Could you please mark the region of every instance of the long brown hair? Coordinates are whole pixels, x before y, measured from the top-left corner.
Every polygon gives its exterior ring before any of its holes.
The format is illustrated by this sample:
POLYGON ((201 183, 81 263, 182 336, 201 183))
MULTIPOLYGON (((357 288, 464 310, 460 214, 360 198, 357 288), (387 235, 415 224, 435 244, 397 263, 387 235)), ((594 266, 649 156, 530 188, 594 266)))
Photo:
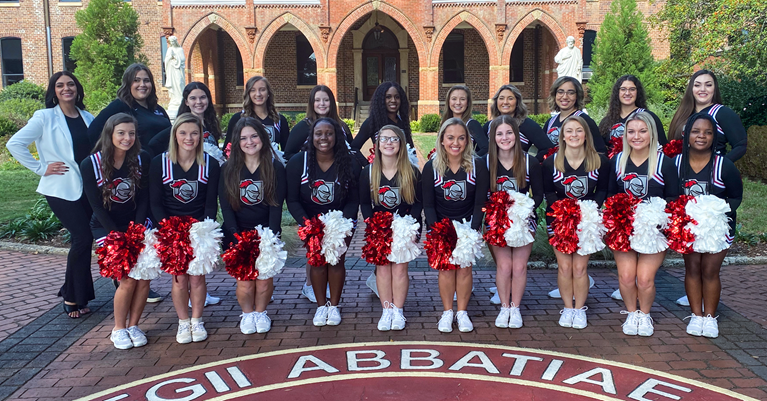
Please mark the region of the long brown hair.
MULTIPOLYGON (((137 120, 132 116, 126 113, 119 113, 112 116, 106 121, 100 137, 95 146, 93 152, 101 152, 101 174, 105 182, 101 187, 102 203, 107 210, 111 210, 112 200, 112 180, 114 173, 114 159, 115 149, 112 137, 116 126, 125 123, 129 123, 134 125, 134 133, 138 127, 137 120)), ((134 144, 126 153, 123 163, 128 169, 130 181, 130 192, 135 195, 136 189, 140 187, 141 173, 141 168, 139 159, 139 155, 141 151, 141 146, 137 132, 136 134, 134 144)), ((135 205, 135 196, 134 195, 133 201, 135 205)))
POLYGON ((453 113, 454 114, 449 105, 451 96, 454 91, 461 90, 465 92, 467 99, 467 103, 466 108, 460 118, 465 124, 471 119, 472 115, 473 104, 470 90, 467 86, 461 85, 453 85, 448 91, 446 97, 446 106, 443 112, 441 120, 441 124, 442 124, 449 119, 454 117, 453 113))
POLYGON ((253 109, 254 109, 254 104, 250 96, 250 92, 256 82, 263 81, 266 85, 268 96, 265 106, 267 110, 268 115, 276 125, 280 123, 280 117, 275 106, 274 92, 268 80, 262 76, 253 76, 247 82, 244 90, 243 101, 243 108, 244 116, 256 118, 258 117, 253 109))
POLYGON ((330 103, 330 107, 326 117, 336 120, 345 132, 349 134, 347 124, 339 117, 336 100, 332 91, 327 85, 316 85, 310 92, 307 106, 306 119, 311 126, 319 117, 314 109, 315 96, 319 92, 323 92, 328 95, 330 103))
POLYGON ((600 134, 605 138, 609 137, 612 126, 621 120, 621 116, 622 104, 620 100, 620 89, 623 83, 627 81, 632 82, 636 88, 636 99, 634 104, 636 108, 647 109, 645 90, 640 80, 635 76, 630 74, 621 76, 617 80, 612 88, 607 114, 602 120, 599 125, 600 134))
POLYGON ((490 192, 496 192, 497 188, 496 182, 497 178, 498 154, 498 147, 496 141, 496 131, 498 127, 504 124, 511 126, 515 137, 515 143, 512 151, 514 160, 512 169, 518 186, 521 187, 527 173, 526 168, 526 156, 522 148, 520 140, 520 132, 515 118, 510 115, 500 115, 492 120, 489 129, 489 140, 488 155, 490 179, 490 192))
POLYGON ((492 98, 491 107, 491 118, 495 118, 501 115, 500 111, 497 104, 499 98, 502 91, 507 90, 511 91, 516 99, 516 107, 512 114, 512 116, 516 121, 518 125, 521 125, 528 116, 528 109, 524 103, 521 91, 513 85, 509 84, 505 84, 500 87, 492 98))
POLYGON ((712 77, 714 84, 714 92, 712 100, 712 104, 719 104, 723 103, 716 75, 711 70, 701 69, 693 74, 688 82, 686 89, 679 106, 671 121, 669 128, 669 138, 681 139, 683 134, 683 130, 686 122, 691 115, 695 114, 695 99, 693 94, 694 80, 702 75, 708 75, 712 77))
POLYGON ((262 146, 258 156, 259 162, 260 178, 263 182, 264 202, 271 206, 277 206, 275 199, 275 182, 276 178, 273 163, 274 153, 269 136, 263 125, 258 119, 250 117, 243 117, 238 121, 233 130, 231 152, 229 158, 223 167, 223 176, 227 198, 233 210, 237 211, 241 208, 240 199, 240 172, 245 165, 246 157, 241 147, 240 142, 242 130, 246 127, 250 127, 254 129, 262 142, 262 146))
POLYGON ((584 130, 585 140, 584 144, 585 156, 585 171, 590 172, 599 169, 601 166, 601 159, 594 146, 593 138, 591 134, 587 123, 582 117, 571 115, 564 120, 559 131, 558 144, 559 148, 554 161, 554 165, 557 170, 561 172, 565 172, 565 166, 564 162, 566 146, 566 142, 564 140, 565 125, 573 121, 581 125, 584 130))
MULTIPOLYGON (((380 134, 384 131, 391 131, 395 133, 399 139, 399 150, 397 156, 397 184, 400 188, 400 193, 404 202, 411 205, 415 203, 416 197, 415 193, 416 177, 415 172, 407 154, 407 145, 405 135, 401 129, 395 125, 391 124, 381 128, 376 137, 379 141, 381 137, 380 134)), ((378 193, 380 186, 380 178, 382 171, 382 158, 379 144, 375 148, 375 158, 371 167, 371 175, 370 179, 371 189, 371 198, 376 205, 380 204, 378 193)))
POLYGON ((146 65, 139 63, 134 63, 127 67, 122 77, 122 82, 117 92, 117 97, 132 109, 133 109, 135 100, 131 93, 131 88, 137 74, 141 71, 145 71, 152 83, 152 86, 149 94, 146 99, 148 110, 153 111, 156 109, 158 102, 155 80, 151 71, 146 65))

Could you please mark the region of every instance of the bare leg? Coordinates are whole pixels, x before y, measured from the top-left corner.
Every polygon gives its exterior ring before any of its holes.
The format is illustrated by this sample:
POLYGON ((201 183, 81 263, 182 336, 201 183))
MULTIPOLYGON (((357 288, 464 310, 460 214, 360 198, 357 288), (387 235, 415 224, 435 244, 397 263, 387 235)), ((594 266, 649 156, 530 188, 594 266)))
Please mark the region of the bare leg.
POLYGON ((557 259, 558 269, 558 273, 557 282, 561 297, 565 308, 569 309, 573 309, 573 257, 569 254, 565 254, 555 249, 554 250, 557 259))
POLYGON ((317 306, 323 306, 327 303, 326 294, 326 287, 328 284, 328 264, 323 266, 316 267, 312 266, 311 269, 311 281, 313 289, 317 302, 317 306))
POLYGON ((311 278, 311 267, 307 262, 306 269, 306 284, 307 286, 311 286, 312 285, 311 278))
POLYGON ((572 255, 573 271, 573 290, 575 297, 575 309, 581 309, 585 304, 588 296, 589 288, 589 281, 587 273, 587 266, 590 255, 585 256, 575 253, 572 255))
POLYGON ((138 280, 137 285, 132 297, 130 308, 129 323, 129 327, 137 326, 141 317, 146 304, 150 286, 150 280, 138 280))
POLYGON ((705 311, 706 315, 710 314, 715 317, 721 293, 721 288, 720 271, 723 260, 727 253, 727 249, 716 254, 709 254, 703 255, 702 262, 703 300, 705 304, 705 311))
POLYGON ((408 292, 409 288, 408 263, 391 264, 391 275, 393 302, 399 309, 403 308, 408 292))
POLYGON ((189 319, 188 303, 190 298, 189 285, 189 276, 185 274, 172 276, 172 299, 177 315, 180 320, 185 320, 189 319))
MULTIPOLYGON (((328 280, 330 284, 331 299, 330 300, 332 306, 336 306, 339 304, 345 280, 345 255, 340 258, 340 262, 336 265, 328 266, 328 280)), ((325 287, 321 287, 324 292, 325 287)))
POLYGON ((456 283, 457 305, 457 311, 466 311, 471 294, 473 281, 472 268, 470 265, 469 267, 458 269, 456 273, 456 283))
POLYGON ((236 296, 243 313, 247 314, 254 311, 254 302, 256 290, 256 282, 248 280, 238 280, 236 290, 236 296))
POLYGON ((137 287, 137 281, 126 276, 120 280, 120 285, 115 292, 114 303, 115 329, 117 330, 126 328, 126 322, 131 305, 135 290, 137 287))
POLYGON ((699 253, 690 253, 692 254, 683 255, 685 262, 685 281, 684 279, 686 293, 690 304, 691 312, 698 316, 702 316, 703 296, 702 271, 701 273, 702 257, 703 255, 699 253))
POLYGON ((637 278, 638 296, 640 308, 643 313, 649 314, 656 295, 655 276, 665 257, 665 251, 654 254, 640 254, 638 258, 637 269, 637 278))
POLYGON ((204 274, 199 276, 189 276, 189 280, 191 288, 192 314, 192 318, 201 318, 207 293, 207 288, 204 274))
POLYGON ((510 306, 509 305, 512 283, 512 267, 513 263, 512 256, 512 250, 508 247, 504 247, 502 248, 491 245, 488 247, 492 250, 497 266, 496 279, 497 293, 502 305, 510 306))
POLYGON ((440 296, 443 306, 443 310, 452 310, 453 306, 453 297, 456 292, 456 270, 438 271, 438 283, 440 296))
POLYGON ((273 282, 273 278, 265 280, 256 280, 255 287, 255 312, 264 312, 269 304, 274 289, 273 282))
POLYGON ((532 250, 533 243, 520 247, 511 249, 512 263, 511 292, 511 301, 516 307, 520 306, 523 295, 525 291, 527 280, 527 263, 532 250))
POLYGON ((634 251, 623 252, 619 251, 613 251, 618 271, 619 281, 619 289, 628 312, 634 312, 637 308, 637 299, 638 295, 637 282, 637 253, 634 251))
POLYGON ((391 304, 393 301, 392 264, 390 263, 385 265, 376 266, 376 283, 379 294, 379 300, 383 308, 386 302, 391 304))

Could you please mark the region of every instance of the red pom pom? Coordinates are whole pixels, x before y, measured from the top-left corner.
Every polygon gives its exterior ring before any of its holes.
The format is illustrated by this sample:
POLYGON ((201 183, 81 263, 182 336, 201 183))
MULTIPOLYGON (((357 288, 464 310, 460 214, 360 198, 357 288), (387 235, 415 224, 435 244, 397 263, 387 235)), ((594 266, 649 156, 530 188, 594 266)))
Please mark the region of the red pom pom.
POLYGON ((309 219, 304 219, 304 225, 298 228, 298 233, 299 237, 304 243, 306 250, 307 261, 310 266, 319 267, 327 264, 325 257, 321 254, 322 248, 322 242, 324 235, 324 225, 317 215, 309 219))
POLYGON ((258 276, 258 271, 255 267, 255 263, 260 253, 259 247, 260 239, 257 229, 234 234, 238 242, 234 244, 224 253, 222 257, 226 265, 226 269, 229 274, 237 280, 246 281, 250 281, 255 280, 258 276))
POLYGON ((127 275, 137 262, 140 253, 144 247, 144 236, 145 226, 131 222, 129 227, 125 233, 114 231, 108 234, 102 246, 95 251, 98 256, 98 262, 100 269, 100 274, 104 277, 120 280, 127 275))
POLYGON ((446 218, 433 225, 431 231, 427 232, 426 237, 425 248, 429 265, 436 270, 456 270, 461 268, 457 265, 450 263, 450 259, 457 242, 457 236, 453 222, 446 218))
POLYGON ((427 160, 430 160, 436 151, 436 148, 434 148, 428 153, 427 158, 427 160))
POLYGON ((197 220, 189 216, 174 216, 162 220, 159 224, 159 229, 156 234, 157 240, 156 248, 162 264, 162 270, 173 275, 179 275, 186 274, 190 263, 194 257, 194 252, 190 244, 189 229, 197 220))
POLYGON ((577 200, 569 198, 565 198, 557 201, 552 204, 552 212, 546 214, 555 219, 551 224, 551 228, 554 232, 553 236, 549 239, 550 244, 556 249, 565 254, 571 254, 577 251, 579 239, 577 235, 577 227, 581 219, 580 207, 577 200))
POLYGON ((553 146, 555 147, 550 148, 544 156, 543 158, 544 160, 558 152, 558 146, 553 146))
POLYGON ((228 142, 224 150, 223 149, 223 153, 228 160, 229 157, 231 152, 231 148, 232 144, 228 142))
POLYGON ((623 150, 623 138, 621 137, 611 137, 609 145, 609 149, 608 158, 612 158, 623 150))
POLYGON ((487 225, 487 229, 483 236, 486 242, 490 245, 501 247, 507 246, 504 235, 509 228, 511 222, 507 212, 513 201, 505 190, 492 193, 483 210, 486 214, 485 221, 487 225))
POLYGON ((678 139, 670 140, 666 145, 663 146, 663 153, 668 157, 672 158, 682 153, 683 145, 682 140, 678 139))
POLYGON ((664 233, 667 237, 670 249, 682 254, 689 254, 693 252, 692 243, 696 237, 686 227, 688 223, 692 222, 695 224, 697 223, 687 215, 685 207, 689 201, 694 201, 694 197, 689 195, 680 195, 676 200, 668 203, 665 210, 666 212, 671 214, 670 223, 664 233))
POLYGON ((605 202, 605 209, 603 213, 603 221, 604 225, 607 230, 604 239, 605 244, 611 249, 616 251, 627 252, 632 250, 629 238, 633 232, 633 226, 636 206, 642 200, 628 193, 620 193, 608 198, 605 202))
POLYGON ((374 213, 371 217, 365 219, 366 226, 365 231, 365 244, 362 249, 362 257, 369 263, 377 266, 386 265, 392 263, 387 259, 391 252, 391 247, 393 231, 391 227, 393 219, 392 213, 383 211, 379 211, 374 213))
POLYGON ((372 164, 375 159, 375 145, 369 149, 370 154, 367 159, 368 163, 371 164, 372 164))

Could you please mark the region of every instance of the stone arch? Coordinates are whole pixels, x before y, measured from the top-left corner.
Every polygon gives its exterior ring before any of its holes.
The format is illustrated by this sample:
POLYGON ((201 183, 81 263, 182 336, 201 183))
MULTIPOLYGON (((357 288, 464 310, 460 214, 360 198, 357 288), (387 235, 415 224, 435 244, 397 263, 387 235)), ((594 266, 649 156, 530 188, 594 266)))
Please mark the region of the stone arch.
POLYGON ((516 24, 507 37, 502 48, 501 60, 506 60, 505 63, 508 64, 514 43, 525 28, 536 21, 540 22, 556 39, 560 46, 560 48, 566 46, 566 35, 561 25, 552 17, 543 10, 536 8, 527 14, 521 19, 516 24))
POLYGON ((212 25, 218 26, 230 36, 236 44, 239 50, 243 60, 244 68, 249 68, 244 62, 246 60, 252 60, 252 53, 245 37, 235 26, 222 16, 216 13, 212 13, 203 17, 195 23, 191 29, 187 32, 181 40, 181 45, 184 50, 184 54, 187 55, 187 68, 191 70, 191 53, 194 44, 201 33, 207 28, 212 25))
POLYGON ((498 65, 498 47, 494 33, 487 26, 482 20, 472 13, 464 10, 458 13, 454 16, 441 28, 439 32, 434 38, 429 53, 429 62, 428 66, 437 66, 442 48, 447 37, 454 28, 462 22, 470 24, 480 35, 485 43, 491 66, 498 65))
POLYGON ((290 24, 300 31, 307 39, 311 45, 314 51, 317 63, 318 69, 326 64, 325 49, 315 31, 299 18, 290 12, 286 12, 273 20, 263 31, 259 37, 253 55, 253 67, 256 72, 263 71, 263 58, 269 43, 274 35, 285 25, 290 24))

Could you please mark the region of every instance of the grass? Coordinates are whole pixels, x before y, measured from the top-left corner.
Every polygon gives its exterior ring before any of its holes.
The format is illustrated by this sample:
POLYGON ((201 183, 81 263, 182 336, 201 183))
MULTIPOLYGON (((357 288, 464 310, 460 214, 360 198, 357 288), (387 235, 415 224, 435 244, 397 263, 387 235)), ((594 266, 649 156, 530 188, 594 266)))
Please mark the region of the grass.
POLYGON ((431 150, 434 148, 436 141, 436 133, 413 133, 412 138, 416 148, 420 151, 424 158, 426 158, 431 150))
POLYGON ((737 222, 742 224, 742 231, 753 234, 758 234, 767 232, 767 186, 763 183, 743 178, 744 190, 743 201, 737 211, 737 222))
POLYGON ((39 176, 28 170, 23 168, 21 169, 0 169, 0 206, 0 223, 4 223, 19 217, 25 216, 40 197, 35 191, 39 181, 39 176))

